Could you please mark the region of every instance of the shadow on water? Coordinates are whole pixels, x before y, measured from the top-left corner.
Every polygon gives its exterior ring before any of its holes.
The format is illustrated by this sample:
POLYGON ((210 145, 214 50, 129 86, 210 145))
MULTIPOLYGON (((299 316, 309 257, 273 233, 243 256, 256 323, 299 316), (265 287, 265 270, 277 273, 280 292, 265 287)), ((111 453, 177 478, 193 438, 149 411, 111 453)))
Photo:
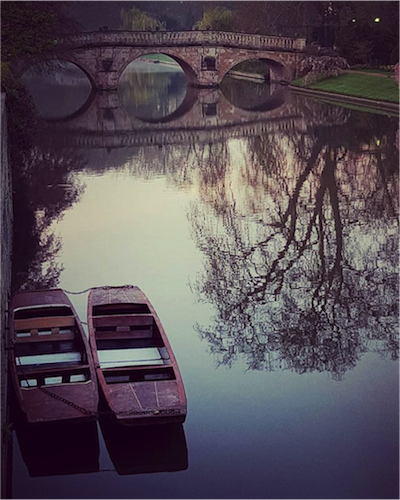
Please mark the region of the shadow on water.
POLYGON ((107 449, 116 471, 120 475, 141 474, 148 473, 181 471, 188 469, 188 452, 183 425, 179 424, 143 427, 131 427, 122 425, 106 417, 101 417, 100 425, 107 449))
POLYGON ((31 427, 19 421, 15 428, 16 434, 22 457, 28 469, 29 475, 33 477, 90 473, 99 471, 99 444, 97 426, 96 422, 84 424, 47 424, 31 427))
MULTIPOLYGON (((95 422, 84 424, 47 424, 31 427, 22 422, 15 424, 16 435, 23 460, 31 477, 94 473, 99 472, 99 443, 97 426, 95 422)), ((109 455, 117 473, 121 475, 182 471, 188 469, 188 453, 183 425, 179 424, 140 428, 132 428, 121 425, 105 418, 101 418, 100 425, 109 455)))

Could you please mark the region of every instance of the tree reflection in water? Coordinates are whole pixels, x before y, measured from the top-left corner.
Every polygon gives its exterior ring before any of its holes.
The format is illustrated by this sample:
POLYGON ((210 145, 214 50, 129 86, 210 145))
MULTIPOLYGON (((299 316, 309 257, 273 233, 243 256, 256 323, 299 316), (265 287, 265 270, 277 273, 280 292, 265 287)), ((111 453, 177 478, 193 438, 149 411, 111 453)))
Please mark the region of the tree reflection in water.
POLYGON ((62 268, 56 261, 56 257, 61 247, 60 239, 52 232, 48 231, 51 224, 62 217, 62 213, 77 201, 82 193, 84 188, 72 173, 83 168, 84 162, 80 156, 73 150, 44 149, 34 146, 18 152, 18 156, 12 159, 14 195, 13 197, 14 223, 12 277, 12 290, 53 288, 57 285, 62 268))
POLYGON ((286 137, 277 134, 248 139, 239 178, 235 177, 234 169, 209 163, 213 173, 208 172, 201 202, 193 204, 188 214, 193 230, 193 236, 205 259, 204 271, 191 286, 201 300, 214 304, 216 321, 209 327, 196 325, 200 336, 208 341, 218 363, 230 366, 240 357, 244 358, 249 369, 289 369, 297 372, 328 371, 335 379, 341 379, 346 371, 354 367, 364 352, 374 351, 394 359, 398 358, 398 291, 397 268, 398 246, 398 152, 395 146, 395 130, 384 136, 379 132, 379 117, 354 113, 352 117, 363 117, 363 129, 356 135, 351 132, 358 125, 351 117, 345 125, 333 125, 327 131, 320 127, 286 137))
POLYGON ((166 117, 176 111, 182 103, 185 97, 186 91, 186 83, 185 76, 182 69, 178 66, 171 67, 160 65, 156 65, 154 70, 154 64, 134 61, 128 67, 122 76, 119 85, 119 92, 121 101, 128 113, 140 119, 151 120, 160 119, 166 117))

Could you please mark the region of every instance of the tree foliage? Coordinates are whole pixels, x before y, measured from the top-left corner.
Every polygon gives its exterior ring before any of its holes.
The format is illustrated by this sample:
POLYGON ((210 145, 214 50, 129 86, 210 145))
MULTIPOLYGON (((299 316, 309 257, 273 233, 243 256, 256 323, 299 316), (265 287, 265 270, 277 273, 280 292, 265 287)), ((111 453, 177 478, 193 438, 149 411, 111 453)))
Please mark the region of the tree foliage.
POLYGON ((123 8, 121 11, 120 16, 123 29, 132 30, 134 31, 165 30, 165 22, 160 21, 151 15, 135 7, 130 8, 123 8))
POLYGON ((64 13, 65 2, 20 2, 8 1, 1 4, 1 54, 3 62, 9 62, 16 58, 29 56, 34 57, 40 56, 54 49, 57 45, 57 40, 60 35, 64 33, 76 30, 77 23, 64 13))
POLYGON ((366 64, 395 64, 399 59, 399 2, 334 2, 336 22, 336 42, 342 55, 348 59, 351 64, 361 63, 366 64))
POLYGON ((193 29, 204 30, 213 30, 228 31, 232 31, 234 26, 234 16, 232 11, 224 7, 216 7, 212 9, 207 9, 204 13, 202 19, 198 21, 193 25, 193 29))
POLYGON ((321 16, 321 12, 320 2, 299 1, 293 2, 262 2, 258 1, 244 2, 235 2, 235 29, 244 32, 283 36, 306 36, 308 27, 316 22, 317 18, 321 16))

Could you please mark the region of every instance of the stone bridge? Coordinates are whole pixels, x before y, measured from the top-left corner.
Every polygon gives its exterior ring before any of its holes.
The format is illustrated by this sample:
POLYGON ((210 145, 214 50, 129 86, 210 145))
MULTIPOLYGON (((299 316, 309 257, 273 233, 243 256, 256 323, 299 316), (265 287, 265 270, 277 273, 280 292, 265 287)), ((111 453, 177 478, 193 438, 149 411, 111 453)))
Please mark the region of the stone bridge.
POLYGON ((65 37, 61 39, 56 52, 58 59, 76 64, 87 76, 96 90, 115 90, 122 73, 131 62, 139 57, 154 53, 161 53, 169 56, 181 66, 186 76, 188 85, 202 87, 218 87, 226 73, 235 66, 243 61, 256 59, 265 61, 270 66, 271 80, 288 83, 298 75, 300 62, 304 57, 305 39, 301 38, 297 39, 262 35, 215 31, 195 31, 173 32, 164 31, 152 32, 109 31, 105 32, 85 32, 65 37))
POLYGON ((235 138, 257 136, 267 133, 289 133, 294 131, 305 132, 307 125, 298 108, 296 98, 292 99, 289 89, 277 86, 266 102, 255 109, 241 109, 227 100, 219 89, 203 89, 189 88, 185 100, 179 108, 169 116, 156 120, 146 120, 140 119, 127 112, 119 99, 118 91, 94 92, 91 99, 81 111, 63 120, 47 121, 45 137, 46 141, 54 145, 88 148, 104 148, 109 149, 158 145, 162 146, 174 144, 194 144, 224 141, 235 138))

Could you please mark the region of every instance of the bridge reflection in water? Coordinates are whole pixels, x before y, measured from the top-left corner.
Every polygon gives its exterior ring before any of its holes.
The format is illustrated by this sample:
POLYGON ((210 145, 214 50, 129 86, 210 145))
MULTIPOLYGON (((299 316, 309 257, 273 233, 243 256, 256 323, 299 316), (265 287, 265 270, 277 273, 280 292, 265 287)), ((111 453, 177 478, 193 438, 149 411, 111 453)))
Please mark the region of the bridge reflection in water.
POLYGON ((201 89, 188 88, 182 103, 170 115, 154 119, 141 119, 129 113, 122 103, 118 92, 106 92, 92 94, 89 100, 81 110, 73 115, 57 121, 49 121, 43 125, 46 131, 42 138, 54 145, 95 148, 114 148, 153 145, 204 143, 224 140, 235 137, 258 135, 266 132, 292 130, 306 130, 304 118, 298 113, 297 104, 292 100, 288 88, 272 84, 270 94, 265 101, 256 105, 254 109, 239 108, 225 97, 221 90, 201 89))

